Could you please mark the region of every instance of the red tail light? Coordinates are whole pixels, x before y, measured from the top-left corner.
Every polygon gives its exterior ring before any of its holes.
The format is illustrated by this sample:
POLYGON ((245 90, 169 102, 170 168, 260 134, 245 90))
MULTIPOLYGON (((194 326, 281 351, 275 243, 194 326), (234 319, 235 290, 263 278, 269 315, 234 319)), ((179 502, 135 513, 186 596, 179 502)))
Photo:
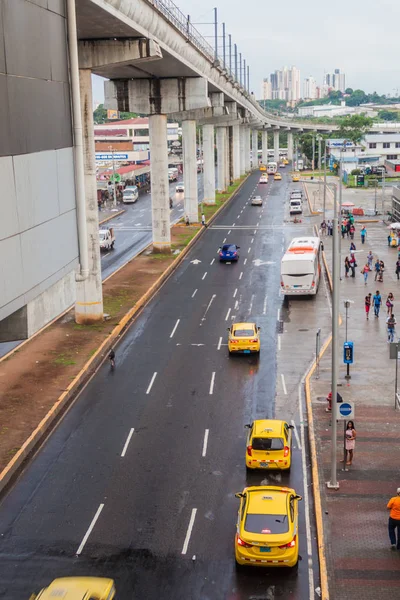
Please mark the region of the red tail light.
POLYGON ((236 250, 233 254, 235 257, 237 254, 236 250))
POLYGON ((312 282, 312 287, 315 287, 315 281, 312 282))
POLYGON ((239 342, 236 340, 231 339, 230 342, 232 344, 236 344, 239 342))
POLYGON ((257 343, 258 341, 258 339, 254 339, 250 340, 250 343, 257 343))
POLYGON ((281 283, 281 287, 284 287, 284 284, 282 280, 281 283))
POLYGON ((223 256, 223 252, 220 252, 219 255, 222 256, 223 256))
POLYGON ((286 446, 284 448, 284 457, 287 457, 289 454, 290 448, 286 446))
POLYGON ((246 548, 251 548, 252 546, 253 545, 249 544, 240 538, 240 537, 237 533, 237 541, 238 545, 239 545, 246 548))
POLYGON ((295 547, 296 543, 296 536, 295 536, 292 541, 287 544, 278 547, 281 549, 291 548, 295 547))
POLYGON ((248 446, 247 447, 247 452, 248 456, 252 456, 252 446, 250 445, 248 446))

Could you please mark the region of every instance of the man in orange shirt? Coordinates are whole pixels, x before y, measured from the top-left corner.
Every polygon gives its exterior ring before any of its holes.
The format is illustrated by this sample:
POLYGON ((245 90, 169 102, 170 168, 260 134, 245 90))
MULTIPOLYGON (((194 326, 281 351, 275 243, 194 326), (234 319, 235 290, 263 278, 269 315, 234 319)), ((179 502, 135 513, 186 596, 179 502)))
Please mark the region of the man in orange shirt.
POLYGON ((397 496, 391 498, 387 506, 388 509, 390 509, 390 514, 388 524, 388 528, 389 536, 391 544, 391 550, 400 550, 400 486, 397 490, 397 496), (397 529, 397 546, 396 543, 396 527, 397 529))

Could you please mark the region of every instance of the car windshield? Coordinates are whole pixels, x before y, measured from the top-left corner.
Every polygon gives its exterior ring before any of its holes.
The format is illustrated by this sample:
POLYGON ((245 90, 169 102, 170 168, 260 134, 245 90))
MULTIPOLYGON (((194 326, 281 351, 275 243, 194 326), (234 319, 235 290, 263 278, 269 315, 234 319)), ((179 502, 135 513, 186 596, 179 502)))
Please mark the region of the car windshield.
POLYGON ((250 329, 236 329, 234 332, 234 336, 237 337, 247 337, 254 336, 254 330, 250 329))
POLYGON ((252 440, 252 448, 255 450, 282 450, 284 446, 282 438, 270 438, 254 437, 252 440))
POLYGON ((224 245, 223 247, 223 251, 226 252, 235 252, 236 250, 236 246, 234 245, 224 245))
POLYGON ((289 528, 287 515, 259 514, 247 514, 244 527, 245 531, 250 533, 265 534, 280 534, 288 532, 289 528))

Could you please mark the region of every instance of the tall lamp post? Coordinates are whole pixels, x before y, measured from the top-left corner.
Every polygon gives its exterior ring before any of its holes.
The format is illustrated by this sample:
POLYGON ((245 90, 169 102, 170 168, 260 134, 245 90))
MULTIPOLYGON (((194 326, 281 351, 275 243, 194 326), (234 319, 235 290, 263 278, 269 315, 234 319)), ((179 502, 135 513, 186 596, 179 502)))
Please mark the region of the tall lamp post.
POLYGON ((112 146, 109 146, 109 149, 112 153, 112 158, 113 178, 113 206, 115 207, 117 206, 116 187, 116 180, 115 165, 114 154, 114 150, 112 146))

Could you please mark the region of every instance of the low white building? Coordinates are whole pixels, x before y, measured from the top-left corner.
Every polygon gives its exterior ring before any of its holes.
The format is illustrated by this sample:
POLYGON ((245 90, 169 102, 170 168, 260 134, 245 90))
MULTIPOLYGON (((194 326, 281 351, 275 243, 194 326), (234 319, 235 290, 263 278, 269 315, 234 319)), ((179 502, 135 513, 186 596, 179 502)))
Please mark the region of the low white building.
POLYGON ((376 117, 378 112, 369 106, 358 106, 354 107, 346 106, 345 101, 341 101, 340 105, 329 104, 303 107, 299 107, 298 111, 299 117, 314 117, 314 118, 343 116, 357 114, 365 114, 370 117, 376 117))

